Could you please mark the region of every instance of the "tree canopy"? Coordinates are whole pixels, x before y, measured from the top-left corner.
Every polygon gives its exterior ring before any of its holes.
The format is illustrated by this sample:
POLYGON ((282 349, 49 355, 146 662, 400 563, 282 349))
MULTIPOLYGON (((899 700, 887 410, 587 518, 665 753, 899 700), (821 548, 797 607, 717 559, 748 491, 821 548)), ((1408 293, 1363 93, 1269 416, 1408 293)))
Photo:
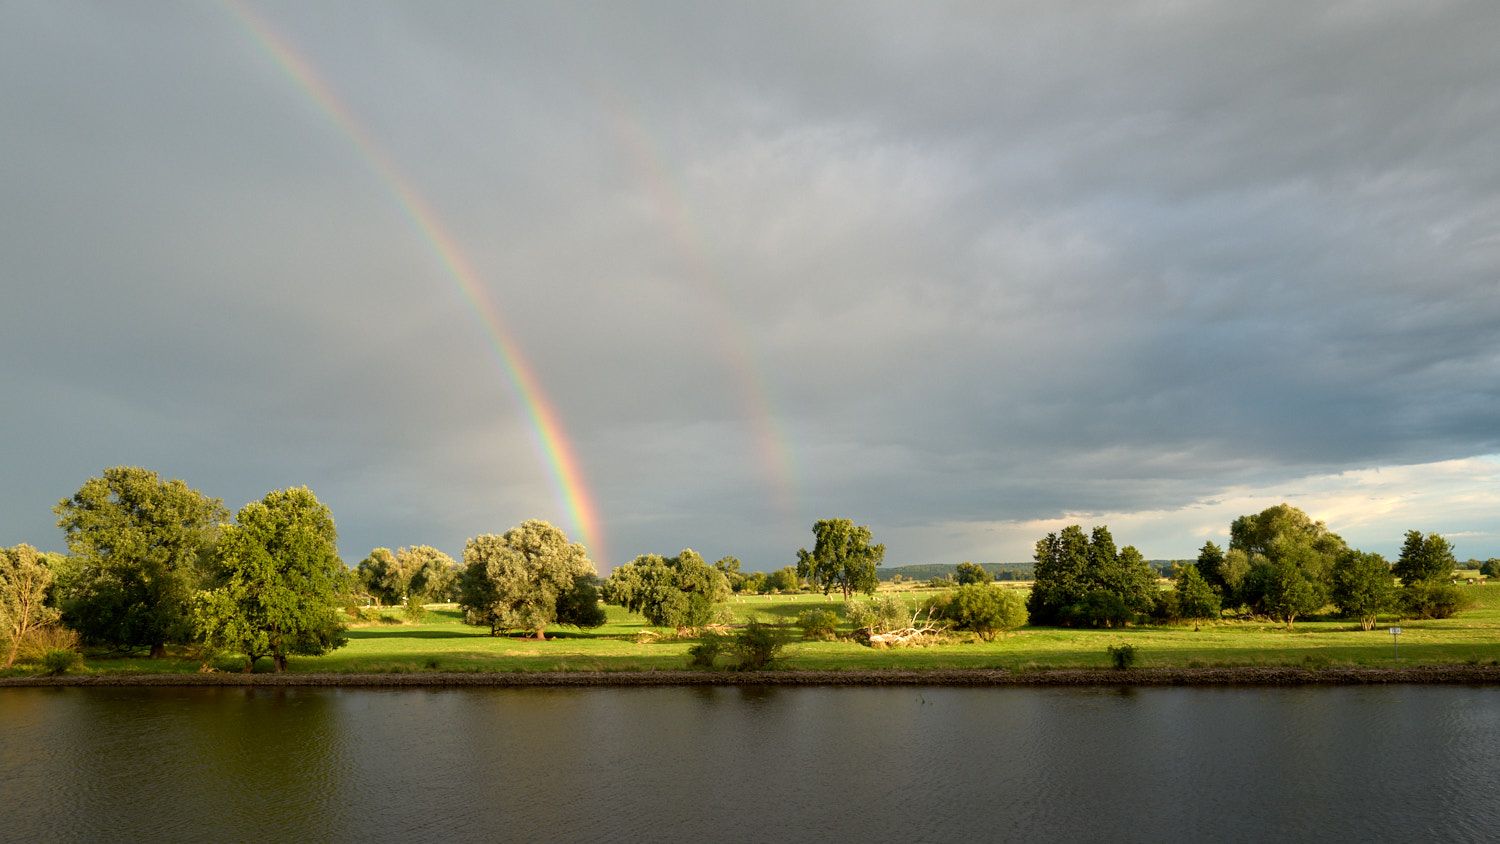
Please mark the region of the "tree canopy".
POLYGON ((192 628, 188 605, 203 576, 208 555, 228 514, 219 499, 209 498, 180 480, 165 481, 146 468, 117 466, 86 482, 71 498, 61 500, 54 508, 70 552, 79 561, 62 601, 66 624, 79 632, 85 642, 129 650, 146 647, 154 658, 164 657, 166 643, 189 641, 192 628))
POLYGON ((883 544, 870 546, 871 532, 867 526, 856 527, 850 519, 837 518, 820 520, 814 523, 815 548, 810 554, 805 548, 798 551, 797 577, 811 580, 826 595, 836 588, 841 590, 846 601, 855 591, 873 595, 878 585, 876 568, 881 565, 886 550, 883 544))
POLYGON ((596 628, 605 621, 596 601, 563 599, 579 589, 592 589, 597 572, 582 543, 569 543, 562 531, 543 520, 529 520, 501 535, 482 535, 468 540, 463 553, 464 567, 459 579, 459 603, 469 624, 489 627, 493 636, 508 630, 529 630, 536 639, 545 639, 545 629, 553 624, 596 628))
POLYGON ((1198 565, 1189 563, 1181 567, 1175 579, 1174 588, 1177 612, 1182 619, 1201 619, 1216 618, 1220 615, 1221 600, 1212 587, 1201 574, 1198 565))
POLYGON ((1149 611, 1153 607, 1156 576, 1142 556, 1132 545, 1117 551, 1111 534, 1106 526, 1094 527, 1091 536, 1086 536, 1079 525, 1073 525, 1037 541, 1035 553, 1035 579, 1028 607, 1033 624, 1080 623, 1112 625, 1136 613, 1149 611))
POLYGON ((1392 611, 1396 606, 1396 592, 1390 564, 1379 554, 1350 550, 1341 555, 1335 562, 1332 571, 1331 600, 1343 616, 1359 619, 1362 629, 1368 631, 1374 628, 1380 614, 1392 611))
POLYGON ((970 584, 986 584, 992 582, 994 578, 993 574, 979 565, 966 561, 957 565, 955 576, 957 583, 961 585, 970 584))
POLYGON ((1404 585, 1450 579, 1456 566, 1456 561, 1451 544, 1442 536, 1436 533, 1430 533, 1425 536, 1418 530, 1410 530, 1405 535, 1405 540, 1398 559, 1392 569, 1395 576, 1400 578, 1404 585))
POLYGON ((452 558, 437 549, 427 546, 414 546, 410 549, 403 547, 393 554, 388 548, 376 548, 357 566, 356 573, 360 583, 380 604, 391 605, 399 604, 409 596, 421 599, 446 597, 457 577, 456 565, 452 558))
POLYGON ((604 596, 608 602, 642 614, 652 626, 673 628, 680 631, 696 630, 712 622, 719 604, 728 597, 729 587, 723 571, 706 564, 702 557, 689 548, 673 558, 651 554, 638 556, 630 563, 616 568, 604 586, 604 596))
POLYGON ((1324 523, 1312 519, 1299 509, 1284 503, 1266 509, 1258 514, 1241 516, 1232 523, 1230 549, 1225 559, 1226 583, 1239 583, 1225 593, 1226 603, 1251 609, 1291 623, 1295 617, 1316 611, 1327 603, 1334 561, 1349 549, 1342 538, 1328 531, 1324 523))
POLYGON ((198 593, 194 603, 194 620, 199 637, 210 648, 245 653, 252 668, 259 658, 271 656, 276 672, 284 671, 290 655, 321 655, 348 643, 336 611, 337 596, 347 587, 348 572, 337 553, 337 531, 330 511, 305 487, 270 492, 261 502, 252 502, 240 510, 233 525, 225 527, 214 556, 215 589, 198 593))

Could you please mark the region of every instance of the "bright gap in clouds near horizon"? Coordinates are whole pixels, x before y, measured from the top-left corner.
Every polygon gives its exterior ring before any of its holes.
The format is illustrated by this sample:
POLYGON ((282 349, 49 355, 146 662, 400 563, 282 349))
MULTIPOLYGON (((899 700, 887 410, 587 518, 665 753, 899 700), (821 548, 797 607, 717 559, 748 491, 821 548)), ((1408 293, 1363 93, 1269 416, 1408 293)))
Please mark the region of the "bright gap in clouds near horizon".
POLYGON ((1408 528, 1449 534, 1461 558, 1499 556, 1500 378, 1500 62, 1487 42, 1500 11, 1485 7, 1065 5, 984 9, 759 4, 743 9, 623 4, 602 8, 257 3, 182 8, 53 3, 0 8, 0 212, 5 303, 3 384, 14 400, 0 470, 0 543, 62 547, 49 507, 111 464, 143 465, 240 506, 274 488, 307 484, 333 509, 350 562, 377 546, 432 544, 456 556, 466 538, 543 517, 607 549, 601 570, 643 553, 735 554, 754 570, 789 565, 818 517, 850 517, 890 547, 886 564, 1028 560, 1036 538, 1067 523, 1102 524, 1152 558, 1187 558, 1237 517, 1287 500, 1363 548, 1393 555, 1408 528), (498 362, 501 329, 577 463, 573 481, 498 362), (329 92, 322 102, 294 84, 235 11, 261 18, 329 92), (461 280, 434 255, 439 234, 473 274, 461 280))

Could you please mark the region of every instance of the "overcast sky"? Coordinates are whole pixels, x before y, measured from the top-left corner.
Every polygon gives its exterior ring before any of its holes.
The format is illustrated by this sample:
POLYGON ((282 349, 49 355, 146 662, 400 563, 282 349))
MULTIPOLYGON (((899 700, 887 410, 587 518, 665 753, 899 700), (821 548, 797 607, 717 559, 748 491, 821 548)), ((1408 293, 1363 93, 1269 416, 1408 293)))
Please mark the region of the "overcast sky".
POLYGON ((1151 558, 1188 558, 1238 517, 1287 500, 1364 549, 1394 556, 1407 529, 1447 533, 1461 558, 1500 556, 1500 3, 1441 2, 624 3, 22 2, 0 4, 0 480, 0 542, 63 550, 51 506, 110 465, 142 465, 239 507, 273 489, 307 484, 334 513, 347 563, 380 546, 431 544, 458 558, 466 539, 540 517, 581 535, 491 336, 502 331, 554 406, 598 515, 591 553, 602 572, 641 553, 734 554, 761 571, 793 563, 816 518, 850 517, 888 545, 886 564, 1027 561, 1037 538, 1066 524, 1103 525, 1151 558), (419 200, 496 309, 485 317, 411 214, 419 200))

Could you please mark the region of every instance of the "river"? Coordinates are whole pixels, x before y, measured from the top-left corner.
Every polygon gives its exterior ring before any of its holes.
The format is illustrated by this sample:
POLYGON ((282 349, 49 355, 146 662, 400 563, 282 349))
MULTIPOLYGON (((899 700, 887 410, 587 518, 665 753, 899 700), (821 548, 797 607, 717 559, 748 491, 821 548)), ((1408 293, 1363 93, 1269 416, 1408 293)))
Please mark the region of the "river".
POLYGON ((1392 686, 1295 688, 670 688, 466 689, 0 688, 0 839, 18 841, 856 841, 1262 841, 1275 839, 1480 841, 1500 833, 1500 803, 1488 788, 1500 780, 1500 688, 1392 686))

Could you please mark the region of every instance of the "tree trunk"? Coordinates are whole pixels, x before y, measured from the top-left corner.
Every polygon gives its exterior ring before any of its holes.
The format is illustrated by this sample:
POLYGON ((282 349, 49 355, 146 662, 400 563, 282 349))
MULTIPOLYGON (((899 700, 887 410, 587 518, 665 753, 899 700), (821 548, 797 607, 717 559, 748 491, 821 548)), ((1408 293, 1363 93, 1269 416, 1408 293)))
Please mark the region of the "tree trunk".
POLYGON ((285 671, 287 666, 287 658, 285 655, 277 654, 273 656, 274 669, 276 673, 281 673, 285 671))
POLYGON ((164 643, 156 643, 151 646, 149 657, 151 659, 166 659, 166 649, 164 643))
POLYGON ((547 639, 544 628, 535 629, 532 639, 540 641, 546 641, 547 639))

